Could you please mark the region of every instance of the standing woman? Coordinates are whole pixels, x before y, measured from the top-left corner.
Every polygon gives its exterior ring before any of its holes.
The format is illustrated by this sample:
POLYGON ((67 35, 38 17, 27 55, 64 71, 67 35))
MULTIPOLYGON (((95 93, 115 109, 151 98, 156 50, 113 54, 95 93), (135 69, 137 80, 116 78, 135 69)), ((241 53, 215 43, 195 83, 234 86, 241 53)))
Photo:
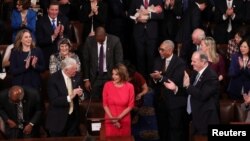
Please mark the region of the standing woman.
POLYGON ((105 133, 106 137, 115 136, 130 136, 131 134, 131 121, 130 112, 134 105, 134 88, 132 84, 128 82, 128 72, 126 67, 122 64, 118 64, 113 68, 112 73, 112 81, 109 81, 105 83, 103 91, 103 104, 105 112, 105 133))
POLYGON ((218 80, 221 81, 224 79, 225 75, 225 65, 223 57, 217 53, 216 49, 216 45, 215 40, 211 37, 204 37, 206 38, 201 41, 201 51, 205 52, 208 57, 209 66, 218 74, 218 80))
POLYGON ((52 74, 56 72, 61 69, 61 64, 62 60, 68 57, 70 57, 76 60, 76 61, 78 65, 77 71, 80 72, 80 67, 81 69, 80 64, 81 66, 80 61, 78 55, 71 51, 72 47, 72 45, 69 39, 65 38, 63 38, 59 40, 58 44, 58 48, 59 52, 51 55, 50 58, 50 62, 49 66, 50 74, 52 74))
POLYGON ((37 16, 36 12, 32 9, 30 8, 31 6, 31 1, 29 0, 17 0, 16 4, 16 8, 12 11, 11 20, 11 26, 13 30, 13 34, 12 39, 14 42, 15 38, 15 37, 18 31, 25 28, 26 29, 28 29, 31 33, 33 40, 35 40, 35 36, 36 22, 37 16))
POLYGON ((250 90, 250 39, 249 37, 247 38, 242 40, 240 47, 240 52, 232 55, 232 58, 229 69, 230 83, 229 82, 228 92, 231 99, 233 99, 238 100, 238 99, 242 100, 243 98, 242 94, 248 93, 250 90))
POLYGON ((14 43, 14 47, 11 52, 10 59, 10 72, 12 76, 12 84, 15 85, 27 86, 35 88, 39 90, 41 85, 40 73, 45 69, 45 65, 43 56, 41 51, 40 48, 36 48, 32 39, 31 33, 28 29, 23 29, 18 32, 14 43))

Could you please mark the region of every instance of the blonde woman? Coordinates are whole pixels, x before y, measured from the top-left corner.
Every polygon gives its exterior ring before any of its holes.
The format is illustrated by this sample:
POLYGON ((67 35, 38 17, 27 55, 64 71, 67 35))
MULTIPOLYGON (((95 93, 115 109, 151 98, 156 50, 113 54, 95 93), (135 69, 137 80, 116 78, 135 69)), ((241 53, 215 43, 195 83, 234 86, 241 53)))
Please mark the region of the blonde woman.
POLYGON ((224 78, 225 74, 225 65, 224 60, 221 55, 218 54, 216 50, 216 45, 215 40, 211 37, 205 37, 201 42, 201 51, 205 52, 208 57, 209 65, 218 75, 219 82, 220 80, 221 82, 224 78))
POLYGON ((15 85, 27 86, 38 89, 39 90, 41 85, 41 81, 40 74, 45 68, 45 64, 43 55, 40 48, 36 48, 34 44, 33 37, 32 39, 31 32, 27 29, 23 29, 18 32, 14 43, 14 47, 11 52, 10 59, 10 73, 12 76, 12 84, 15 85))

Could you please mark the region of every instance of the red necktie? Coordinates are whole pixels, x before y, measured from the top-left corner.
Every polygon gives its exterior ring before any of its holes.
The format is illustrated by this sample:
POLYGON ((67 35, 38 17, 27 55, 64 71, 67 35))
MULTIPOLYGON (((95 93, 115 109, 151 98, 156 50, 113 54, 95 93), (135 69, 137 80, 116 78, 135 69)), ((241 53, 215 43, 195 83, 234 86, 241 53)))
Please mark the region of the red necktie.
POLYGON ((145 9, 147 9, 149 5, 148 0, 144 0, 144 5, 145 9))

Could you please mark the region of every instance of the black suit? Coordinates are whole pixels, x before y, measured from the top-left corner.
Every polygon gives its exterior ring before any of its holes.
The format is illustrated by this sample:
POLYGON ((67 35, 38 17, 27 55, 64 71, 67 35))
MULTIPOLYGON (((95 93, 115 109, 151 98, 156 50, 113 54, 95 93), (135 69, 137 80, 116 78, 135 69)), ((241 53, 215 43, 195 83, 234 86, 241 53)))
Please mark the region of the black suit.
POLYGON ((91 11, 91 4, 89 0, 84 3, 83 4, 81 9, 80 12, 79 20, 83 23, 83 29, 84 29, 82 34, 83 34, 82 38, 83 44, 91 31, 92 23, 93 21, 93 30, 95 30, 95 28, 100 26, 105 27, 107 16, 107 7, 106 3, 102 1, 98 1, 97 5, 98 7, 98 14, 93 16, 89 17, 89 15, 91 11))
MULTIPOLYGON (((30 123, 30 122, 34 124, 32 131, 30 135, 23 135, 21 129, 18 135, 17 133, 17 129, 10 128, 8 124, 5 124, 5 128, 6 134, 9 138, 14 138, 19 137, 17 138, 28 137, 37 137, 39 136, 40 122, 40 118, 42 114, 42 110, 40 96, 37 90, 27 87, 23 87, 24 91, 24 97, 22 101, 21 100, 23 107, 23 112, 24 126, 30 123)), ((5 123, 8 119, 13 120, 16 124, 18 123, 17 110, 17 105, 13 103, 9 100, 8 91, 10 89, 5 89, 7 90, 3 90, 0 94, 0 115, 5 123)))
MULTIPOLYGON (((47 70, 49 66, 49 61, 50 55, 55 53, 59 50, 58 49, 57 43, 60 38, 59 39, 59 35, 53 42, 51 36, 53 35, 54 31, 50 20, 48 16, 49 15, 45 15, 37 21, 36 26, 36 40, 38 45, 42 50, 44 54, 45 62, 47 70)), ((69 38, 69 23, 67 18, 62 15, 58 15, 57 18, 57 25, 59 25, 59 22, 64 26, 64 30, 63 37, 67 38, 68 36, 69 38)))
MULTIPOLYGON (((195 86, 191 85, 187 88, 187 93, 191 95, 191 99, 192 119, 192 133, 194 134, 203 135, 207 135, 208 127, 209 124, 218 124, 219 122, 218 108, 219 92, 219 83, 217 74, 211 68, 207 67, 199 78, 195 86)), ((195 81, 196 74, 195 74, 191 76, 191 84, 195 81)))
POLYGON ((223 14, 225 14, 227 9, 227 0, 218 0, 216 1, 215 2, 215 16, 214 14, 215 20, 214 37, 216 41, 216 43, 228 43, 228 40, 234 37, 234 35, 237 29, 238 28, 242 25, 243 21, 244 11, 243 1, 241 0, 233 0, 233 1, 232 5, 234 10, 235 16, 235 18, 231 20, 232 29, 231 32, 229 32, 227 31, 230 17, 225 20, 223 18, 223 14))
POLYGON ((198 7, 196 3, 192 2, 193 3, 189 6, 182 19, 180 28, 179 29, 176 36, 175 41, 182 44, 182 48, 180 52, 180 57, 184 59, 183 60, 187 62, 187 65, 191 64, 189 63, 193 52, 192 51, 192 32, 197 28, 201 28, 201 16, 202 12, 198 7))
MULTIPOLYGON (((73 112, 71 115, 68 114, 70 105, 68 101, 67 100, 68 93, 65 81, 63 76, 62 71, 57 71, 56 73, 52 74, 48 82, 48 94, 50 102, 47 118, 46 124, 46 128, 52 133, 52 136, 74 136, 79 135, 79 126, 80 122, 79 109, 79 99, 77 95, 73 100, 74 105, 73 112)), ((72 79, 72 87, 73 89, 79 86, 81 84, 77 84, 76 80, 72 79)))
MULTIPOLYGON (((139 22, 134 24, 133 33, 135 45, 136 57, 136 65, 139 72, 144 75, 145 78, 148 78, 150 72, 151 74, 153 66, 153 61, 155 56, 155 52, 157 48, 158 36, 159 36, 158 21, 162 19, 163 19, 163 12, 159 13, 155 13, 151 12, 151 18, 145 23, 143 23, 139 22)), ((140 5, 144 5, 143 0, 132 0, 131 5, 129 11, 128 10, 129 15, 133 15, 138 11, 135 9, 140 9, 140 5)), ((158 5, 162 6, 162 1, 160 0, 150 0, 149 2, 149 6, 152 5, 156 6, 158 5)))
POLYGON ((83 79, 89 79, 91 83, 92 87, 92 93, 96 96, 98 96, 95 98, 100 98, 102 91, 103 84, 110 78, 112 71, 113 67, 118 63, 121 63, 123 60, 123 51, 121 43, 118 37, 111 35, 107 34, 106 55, 106 59, 107 75, 103 75, 103 76, 98 75, 98 49, 97 42, 95 38, 95 36, 92 36, 87 38, 84 46, 82 51, 83 61, 83 79))
POLYGON ((155 91, 156 89, 156 113, 158 121, 159 130, 160 136, 160 140, 163 141, 167 140, 172 141, 181 141, 186 140, 185 134, 184 132, 186 123, 185 122, 185 117, 186 111, 185 113, 186 101, 186 95, 180 91, 176 94, 172 91, 168 89, 167 90, 163 84, 163 82, 165 82, 169 79, 173 81, 176 85, 180 87, 182 86, 185 67, 185 65, 183 61, 175 55, 174 54, 166 71, 161 69, 164 68, 165 64, 165 59, 158 58, 155 62, 155 69, 153 70, 163 71, 162 76, 163 74, 163 79, 156 82, 155 91))

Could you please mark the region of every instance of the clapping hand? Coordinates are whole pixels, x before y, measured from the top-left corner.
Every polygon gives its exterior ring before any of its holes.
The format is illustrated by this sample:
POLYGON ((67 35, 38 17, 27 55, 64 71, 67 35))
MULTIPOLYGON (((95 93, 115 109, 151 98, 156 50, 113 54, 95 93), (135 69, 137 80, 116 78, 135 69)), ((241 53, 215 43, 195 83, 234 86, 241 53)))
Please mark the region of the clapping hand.
POLYGON ((38 59, 36 56, 32 56, 31 59, 32 59, 31 64, 33 67, 34 68, 35 68, 37 63, 38 59))

